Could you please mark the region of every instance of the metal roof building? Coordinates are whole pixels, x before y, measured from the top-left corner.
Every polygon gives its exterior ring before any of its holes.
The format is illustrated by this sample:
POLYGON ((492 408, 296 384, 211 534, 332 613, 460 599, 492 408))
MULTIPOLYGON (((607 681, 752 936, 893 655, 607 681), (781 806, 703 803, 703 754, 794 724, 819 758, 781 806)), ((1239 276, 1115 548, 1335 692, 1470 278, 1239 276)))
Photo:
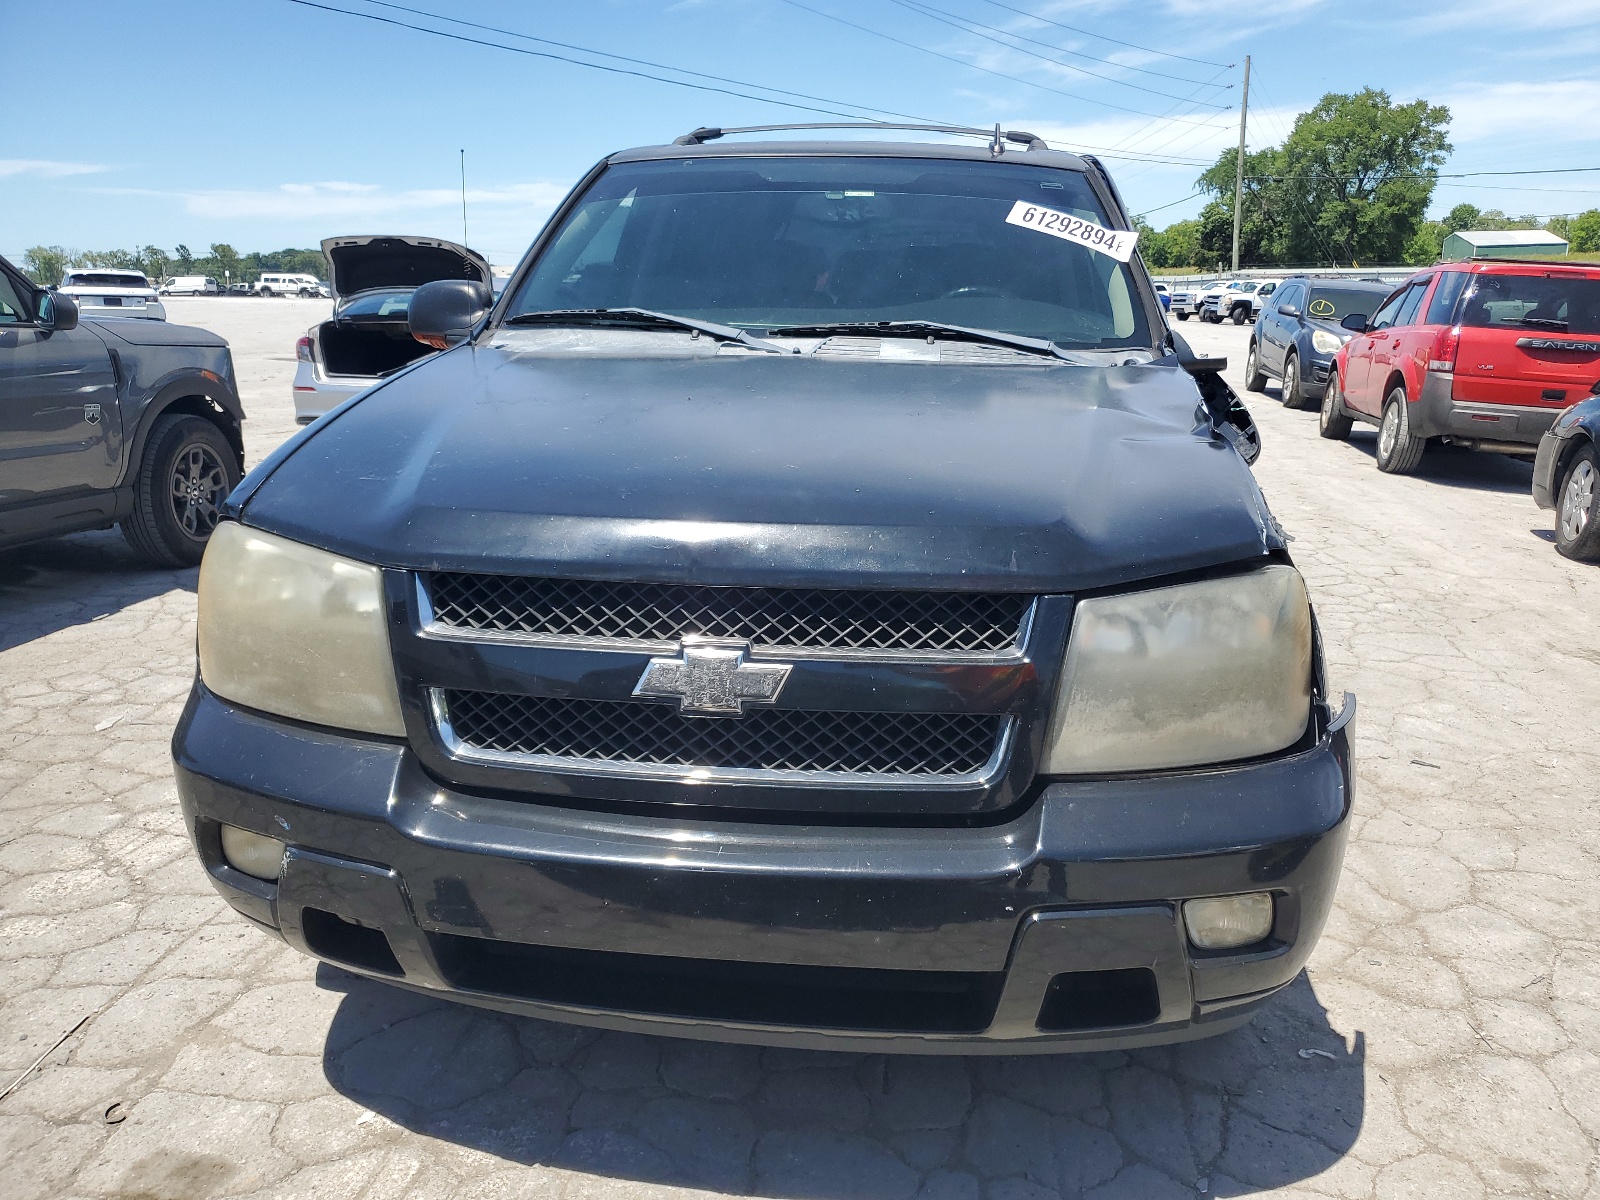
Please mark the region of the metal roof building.
POLYGON ((1548 231, 1535 229, 1516 230, 1485 230, 1463 231, 1448 235, 1443 242, 1441 257, 1443 261, 1461 261, 1476 258, 1544 258, 1567 255, 1569 248, 1567 241, 1548 231))

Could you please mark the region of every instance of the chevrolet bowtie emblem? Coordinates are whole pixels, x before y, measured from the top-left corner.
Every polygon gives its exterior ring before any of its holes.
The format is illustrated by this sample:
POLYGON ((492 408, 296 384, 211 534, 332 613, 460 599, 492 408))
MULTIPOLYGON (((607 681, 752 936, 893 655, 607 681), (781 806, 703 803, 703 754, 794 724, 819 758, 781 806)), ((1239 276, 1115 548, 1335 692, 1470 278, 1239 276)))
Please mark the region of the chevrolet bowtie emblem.
POLYGON ((775 701, 792 669, 788 664, 747 662, 748 643, 685 638, 678 657, 651 659, 633 692, 635 696, 678 699, 680 712, 686 715, 742 717, 747 703, 765 704, 775 701))

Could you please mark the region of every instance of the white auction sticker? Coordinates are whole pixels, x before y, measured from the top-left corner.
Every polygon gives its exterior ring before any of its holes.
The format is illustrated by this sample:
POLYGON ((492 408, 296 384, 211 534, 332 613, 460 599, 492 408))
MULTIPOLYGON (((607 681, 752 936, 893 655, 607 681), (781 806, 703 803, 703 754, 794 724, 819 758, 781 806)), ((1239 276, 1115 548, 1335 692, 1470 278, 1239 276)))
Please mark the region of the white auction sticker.
POLYGON ((1076 243, 1125 263, 1129 261, 1134 251, 1138 236, 1137 231, 1124 231, 1108 229, 1086 219, 1038 205, 1018 200, 1006 218, 1007 223, 1031 229, 1076 243))

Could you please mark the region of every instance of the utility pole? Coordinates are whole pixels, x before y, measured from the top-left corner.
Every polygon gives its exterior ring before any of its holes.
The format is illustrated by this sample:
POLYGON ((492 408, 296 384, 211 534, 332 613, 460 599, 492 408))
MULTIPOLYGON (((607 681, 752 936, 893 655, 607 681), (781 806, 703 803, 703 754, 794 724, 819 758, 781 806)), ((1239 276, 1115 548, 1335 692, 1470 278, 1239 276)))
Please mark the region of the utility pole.
MULTIPOLYGON (((463 231, 462 244, 467 246, 467 205, 465 171, 465 152, 463 147, 459 152, 460 156, 461 191, 463 231)), ((1235 246, 1235 258, 1237 258, 1237 220, 1236 223, 1235 246)), ((1248 61, 1246 78, 1248 79, 1248 61)))
POLYGON ((1244 61, 1244 70, 1239 137, 1236 172, 1232 248, 1232 271, 1237 273, 1240 265, 1240 239, 1242 215, 1242 197, 1248 111, 1248 102, 1251 59, 1247 54, 1244 61))

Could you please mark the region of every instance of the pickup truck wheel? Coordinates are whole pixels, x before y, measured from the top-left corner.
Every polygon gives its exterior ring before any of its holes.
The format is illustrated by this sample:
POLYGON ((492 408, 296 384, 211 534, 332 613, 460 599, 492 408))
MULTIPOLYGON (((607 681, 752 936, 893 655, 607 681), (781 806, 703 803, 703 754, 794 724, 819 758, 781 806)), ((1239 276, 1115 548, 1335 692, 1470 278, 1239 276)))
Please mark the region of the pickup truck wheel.
POLYGON ((1600 562, 1600 459, 1591 445, 1579 451, 1568 466, 1558 493, 1558 504, 1555 534, 1557 551, 1565 557, 1579 561, 1600 562))
POLYGON ((1246 391, 1259 393, 1263 391, 1267 381, 1267 376, 1260 370, 1256 343, 1252 341, 1249 346, 1244 370, 1246 391))
POLYGON ((143 557, 166 568, 198 565, 207 540, 218 521, 220 505, 240 479, 235 453, 217 426, 202 418, 181 414, 169 414, 159 417, 150 433, 143 458, 135 470, 134 509, 120 524, 126 541, 143 557))
POLYGON ((1179 321, 1187 321, 1189 318, 1189 313, 1185 311, 1180 311, 1175 314, 1179 321))
POLYGON ((1248 305, 1237 305, 1232 308, 1231 314, 1232 322, 1237 326, 1241 326, 1246 323, 1249 315, 1249 309, 1248 305))
POLYGON ((1390 394, 1386 402, 1380 426, 1376 460, 1378 468, 1385 473, 1408 474, 1414 472, 1421 459, 1427 440, 1413 435, 1409 428, 1408 405, 1403 387, 1396 387, 1390 394))
POLYGON ((1306 407, 1304 394, 1301 383, 1301 376, 1297 355, 1291 352, 1286 357, 1281 390, 1281 400, 1283 407, 1297 411, 1306 407))
POLYGON ((1345 412, 1341 387, 1338 374, 1335 369, 1330 375, 1319 412, 1319 435, 1325 439, 1343 441, 1347 439, 1353 427, 1353 419, 1345 412))

